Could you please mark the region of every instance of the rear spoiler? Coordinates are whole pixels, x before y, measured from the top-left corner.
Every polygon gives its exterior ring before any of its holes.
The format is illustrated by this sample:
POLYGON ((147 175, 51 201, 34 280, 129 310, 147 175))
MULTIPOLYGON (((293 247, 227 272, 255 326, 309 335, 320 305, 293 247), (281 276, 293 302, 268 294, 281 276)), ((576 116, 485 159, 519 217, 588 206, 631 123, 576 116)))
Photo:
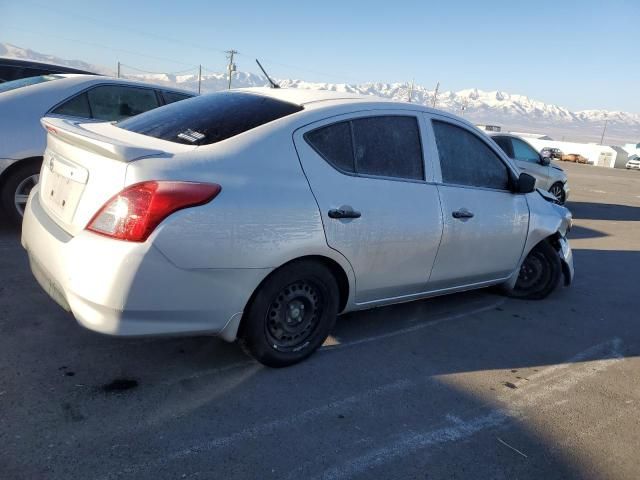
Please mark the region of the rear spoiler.
POLYGON ((52 135, 66 143, 83 148, 107 157, 124 162, 128 162, 139 159, 152 156, 168 157, 173 155, 165 151, 161 150, 138 147, 128 143, 95 133, 84 128, 80 124, 80 122, 57 118, 45 118, 41 118, 41 123, 50 136, 52 135))

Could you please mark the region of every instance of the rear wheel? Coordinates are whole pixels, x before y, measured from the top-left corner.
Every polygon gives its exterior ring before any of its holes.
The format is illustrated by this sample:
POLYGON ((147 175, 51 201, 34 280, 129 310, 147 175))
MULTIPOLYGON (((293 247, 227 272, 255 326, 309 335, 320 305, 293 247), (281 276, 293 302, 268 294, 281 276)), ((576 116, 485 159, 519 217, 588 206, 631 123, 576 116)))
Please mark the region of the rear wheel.
POLYGON ((6 179, 0 192, 2 207, 11 222, 17 225, 21 224, 29 195, 32 189, 38 182, 39 178, 40 164, 37 162, 28 162, 12 171, 6 179))
POLYGON ((557 286, 560 281, 562 274, 562 268, 560 258, 558 253, 549 242, 543 241, 538 244, 527 256, 521 266, 515 287, 509 292, 512 297, 527 299, 542 299, 548 296, 557 286))
POLYGON ((553 184, 549 190, 550 193, 555 196, 558 202, 563 206, 566 200, 566 193, 565 193, 563 184, 561 182, 557 182, 553 184))
POLYGON ((294 364, 306 358, 322 345, 334 326, 338 310, 339 289, 336 280, 328 268, 318 262, 298 261, 287 265, 272 274, 259 288, 253 297, 242 321, 240 338, 246 350, 261 363, 271 367, 282 367, 294 364))

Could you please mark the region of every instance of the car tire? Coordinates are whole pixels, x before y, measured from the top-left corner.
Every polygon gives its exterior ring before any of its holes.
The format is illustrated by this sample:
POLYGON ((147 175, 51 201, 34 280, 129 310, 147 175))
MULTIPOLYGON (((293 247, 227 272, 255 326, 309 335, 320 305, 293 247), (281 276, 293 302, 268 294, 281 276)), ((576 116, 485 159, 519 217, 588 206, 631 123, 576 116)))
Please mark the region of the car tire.
POLYGON ((560 205, 564 205, 566 201, 566 193, 564 190, 564 185, 560 182, 555 182, 549 189, 549 193, 550 193, 555 196, 560 205))
POLYGON ((3 210, 12 224, 17 225, 21 224, 24 211, 24 206, 26 206, 26 197, 20 197, 24 199, 24 203, 16 204, 18 194, 27 196, 31 189, 37 182, 40 170, 41 162, 29 161, 13 170, 4 181, 0 193, 0 199, 3 210))
POLYGON ((244 349, 259 362, 270 367, 285 367, 302 361, 320 347, 334 327, 338 311, 339 293, 337 281, 329 269, 319 262, 302 260, 290 263, 272 273, 260 286, 252 297, 241 322, 239 338, 244 349))
POLYGON ((511 297, 523 299, 538 300, 546 298, 549 294, 555 290, 562 277, 562 267, 559 254, 549 242, 545 240, 536 245, 526 257, 521 266, 518 274, 518 278, 515 285, 508 293, 511 297))

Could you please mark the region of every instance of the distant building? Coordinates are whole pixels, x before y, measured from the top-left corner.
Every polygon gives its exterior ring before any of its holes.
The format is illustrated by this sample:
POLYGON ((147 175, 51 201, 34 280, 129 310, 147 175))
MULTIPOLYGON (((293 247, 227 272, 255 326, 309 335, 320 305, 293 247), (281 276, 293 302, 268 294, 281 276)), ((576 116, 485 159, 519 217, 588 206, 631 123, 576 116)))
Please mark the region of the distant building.
POLYGON ((626 168, 626 164, 630 157, 631 157, 629 153, 622 147, 618 146, 610 146, 616 153, 614 164, 614 168, 626 168))
POLYGON ((586 158, 590 164, 604 167, 613 168, 616 164, 618 152, 611 147, 590 143, 565 142, 561 141, 553 141, 535 138, 525 139, 539 151, 545 147, 558 148, 565 154, 578 154, 586 158))
POLYGON ((500 132, 502 131, 502 127, 497 125, 475 125, 480 129, 489 132, 500 132))
POLYGON ((553 139, 547 135, 543 134, 534 133, 520 132, 513 132, 512 130, 511 134, 519 136, 528 139, 547 140, 551 141, 553 139))

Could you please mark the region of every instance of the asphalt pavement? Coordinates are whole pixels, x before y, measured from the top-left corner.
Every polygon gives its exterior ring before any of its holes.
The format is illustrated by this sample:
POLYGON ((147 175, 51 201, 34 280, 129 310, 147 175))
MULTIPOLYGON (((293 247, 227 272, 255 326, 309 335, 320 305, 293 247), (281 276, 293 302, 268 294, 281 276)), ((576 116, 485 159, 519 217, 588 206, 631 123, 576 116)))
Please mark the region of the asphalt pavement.
POLYGON ((341 479, 345 478, 460 479, 635 479, 640 478, 638 451, 640 439, 640 172, 565 164, 572 190, 569 205, 575 217, 571 238, 576 268, 575 283, 542 301, 517 301, 487 289, 341 316, 327 344, 306 362, 286 369, 269 369, 251 360, 235 345, 213 338, 122 339, 103 336, 85 330, 43 293, 32 277, 16 229, 0 226, 0 479, 341 479))

